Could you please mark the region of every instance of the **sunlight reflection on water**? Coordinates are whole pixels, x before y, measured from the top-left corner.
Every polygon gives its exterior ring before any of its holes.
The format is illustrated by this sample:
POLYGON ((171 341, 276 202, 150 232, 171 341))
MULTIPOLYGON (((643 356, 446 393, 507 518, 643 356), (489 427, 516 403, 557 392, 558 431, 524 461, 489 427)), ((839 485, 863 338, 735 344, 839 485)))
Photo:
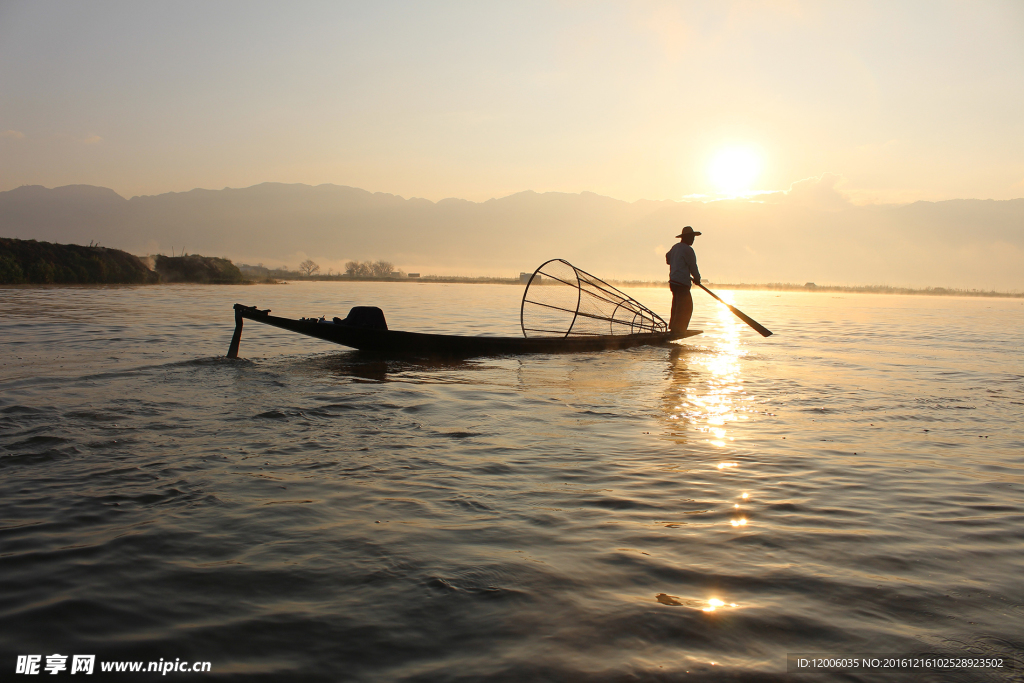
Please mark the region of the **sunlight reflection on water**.
MULTIPOLYGON (((728 435, 728 425, 744 418, 749 400, 744 391, 741 364, 745 351, 740 340, 743 327, 726 307, 715 304, 714 313, 717 318, 712 329, 706 331, 704 337, 712 343, 704 348, 705 352, 696 354, 674 349, 671 355, 670 382, 664 400, 670 433, 680 437, 693 427, 708 435, 707 442, 719 448, 725 447, 734 437, 728 435), (699 375, 707 378, 701 382, 692 382, 691 366, 702 371, 699 375), (681 420, 687 427, 672 432, 672 423, 681 420)), ((732 292, 721 292, 722 299, 732 302, 732 292)))

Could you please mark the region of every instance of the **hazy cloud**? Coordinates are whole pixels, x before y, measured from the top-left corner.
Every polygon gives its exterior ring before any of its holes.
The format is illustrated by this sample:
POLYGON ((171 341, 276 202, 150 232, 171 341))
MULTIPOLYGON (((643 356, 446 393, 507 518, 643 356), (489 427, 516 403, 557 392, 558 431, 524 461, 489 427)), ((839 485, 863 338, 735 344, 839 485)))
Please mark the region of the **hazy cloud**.
POLYGON ((6 138, 17 139, 21 139, 25 138, 25 134, 22 132, 14 130, 7 130, 2 133, 0 133, 0 137, 6 138))
POLYGON ((104 139, 98 135, 93 135, 83 140, 83 144, 92 145, 99 143, 104 139))
POLYGON ((836 211, 848 208, 851 204, 846 195, 837 188, 845 180, 841 175, 834 173, 825 173, 820 176, 807 178, 792 183, 790 189, 783 193, 787 203, 805 207, 836 211))

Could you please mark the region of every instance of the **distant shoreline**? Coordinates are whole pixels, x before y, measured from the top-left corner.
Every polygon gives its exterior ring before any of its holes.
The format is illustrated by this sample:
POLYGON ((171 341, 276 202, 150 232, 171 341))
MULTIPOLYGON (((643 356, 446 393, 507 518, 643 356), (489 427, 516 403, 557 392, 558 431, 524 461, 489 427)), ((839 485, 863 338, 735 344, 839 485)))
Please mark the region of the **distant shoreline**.
MULTIPOLYGON (((275 284, 290 281, 443 283, 448 284, 498 284, 524 286, 532 275, 524 272, 517 277, 409 275, 398 270, 386 277, 315 273, 318 267, 309 260, 315 274, 307 276, 297 271, 234 264, 226 258, 208 257, 193 254, 174 256, 157 255, 141 258, 120 250, 92 244, 87 246, 5 238, 0 238, 0 286, 134 285, 183 283, 202 284, 275 284)), ((712 287, 722 290, 853 293, 1000 298, 1024 298, 1024 293, 938 287, 915 288, 878 285, 854 286, 778 283, 757 284, 705 282, 712 287)), ((607 281, 614 286, 667 288, 667 281, 614 280, 607 281)), ((381 262, 387 270, 392 268, 390 263, 381 262)))
MULTIPOLYGON (((935 296, 957 296, 999 298, 1024 298, 1024 292, 1001 292, 990 290, 962 289, 937 287, 919 288, 895 287, 878 285, 864 286, 840 286, 808 284, 774 283, 763 284, 710 282, 705 279, 704 283, 711 288, 726 290, 856 293, 935 296)), ((415 278, 401 277, 378 278, 368 277, 353 277, 345 275, 307 276, 287 274, 277 276, 279 280, 296 281, 367 282, 476 284, 526 285, 520 278, 479 277, 463 276, 424 276, 415 278)), ((668 288, 668 283, 664 281, 609 280, 609 284, 618 287, 641 287, 668 288)))
MULTIPOLYGON (((744 283, 714 283, 704 280, 705 285, 718 291, 735 290, 792 292, 905 295, 1024 299, 1024 293, 958 289, 950 288, 906 288, 883 286, 809 286, 784 283, 756 284, 744 283)), ((291 282, 358 282, 403 283, 470 284, 525 285, 517 278, 453 277, 385 278, 334 276, 308 276, 295 275, 262 280, 254 279, 228 283, 214 283, 220 286, 227 284, 241 285, 284 284, 291 282)), ((136 286, 141 283, 121 282, 117 283, 0 283, 0 288, 136 286)), ((668 288, 668 282, 607 280, 615 287, 627 287, 668 288)), ((145 284, 211 284, 188 282, 159 282, 145 284)))
MULTIPOLYGON (((703 281, 707 286, 731 290, 789 291, 796 292, 829 292, 910 295, 937 296, 959 296, 1001 298, 1024 298, 1024 292, 1000 292, 992 290, 962 289, 937 287, 915 288, 878 285, 862 286, 840 286, 807 284, 803 285, 784 283, 753 284, 743 283, 723 283, 703 281)), ((621 282, 621 286, 664 286, 659 283, 621 282)))

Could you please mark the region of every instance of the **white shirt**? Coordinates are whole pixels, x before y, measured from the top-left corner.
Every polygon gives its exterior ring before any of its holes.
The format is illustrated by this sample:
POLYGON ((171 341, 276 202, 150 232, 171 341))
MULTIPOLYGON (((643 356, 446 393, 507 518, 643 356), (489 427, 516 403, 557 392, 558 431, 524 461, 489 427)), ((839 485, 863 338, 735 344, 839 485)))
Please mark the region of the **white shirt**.
POLYGON ((692 275, 694 280, 700 281, 700 274, 697 266, 695 252, 691 246, 679 241, 666 255, 666 259, 670 267, 670 281, 690 287, 692 275))

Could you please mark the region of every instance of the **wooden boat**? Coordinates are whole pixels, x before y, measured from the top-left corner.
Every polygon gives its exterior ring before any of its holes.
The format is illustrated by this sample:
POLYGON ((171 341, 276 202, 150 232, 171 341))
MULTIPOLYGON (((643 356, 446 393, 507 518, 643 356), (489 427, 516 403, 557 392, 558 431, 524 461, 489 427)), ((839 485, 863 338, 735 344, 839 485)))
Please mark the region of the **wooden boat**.
POLYGON ((413 355, 463 357, 541 353, 567 353, 596 351, 665 344, 674 339, 690 337, 700 334, 701 330, 688 330, 678 336, 669 332, 609 335, 595 335, 568 337, 503 337, 444 335, 359 327, 320 319, 294 319, 270 315, 270 310, 259 310, 254 307, 235 304, 236 327, 228 353, 228 358, 237 358, 243 322, 246 319, 368 352, 390 355, 413 355))
POLYGON ((240 304, 234 304, 236 327, 227 357, 237 358, 243 322, 247 319, 361 350, 375 353, 465 357, 488 355, 588 352, 659 344, 700 334, 701 330, 687 330, 679 334, 670 333, 666 322, 654 312, 606 282, 561 259, 552 259, 541 265, 529 279, 521 302, 520 319, 523 337, 505 337, 442 335, 388 330, 382 310, 375 307, 354 307, 346 319, 304 318, 298 320, 268 315, 270 311, 240 304))

